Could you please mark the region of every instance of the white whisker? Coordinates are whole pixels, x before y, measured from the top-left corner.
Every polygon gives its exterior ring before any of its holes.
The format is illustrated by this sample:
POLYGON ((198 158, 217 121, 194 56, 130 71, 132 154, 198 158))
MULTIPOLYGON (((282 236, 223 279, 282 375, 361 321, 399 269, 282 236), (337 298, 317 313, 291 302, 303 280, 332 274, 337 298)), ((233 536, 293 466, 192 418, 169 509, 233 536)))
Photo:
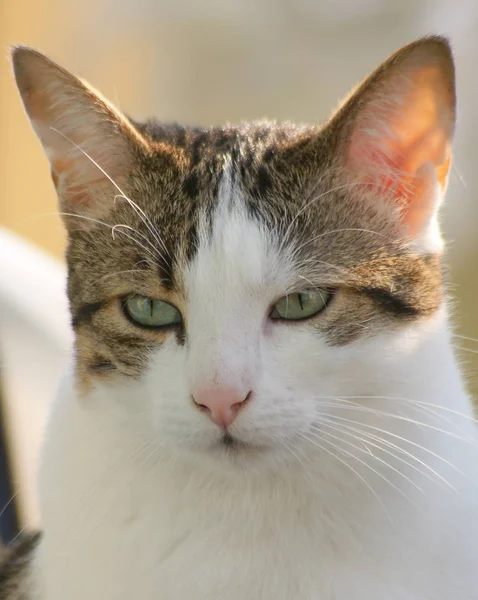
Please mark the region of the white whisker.
MULTIPOLYGON (((382 473, 354 454, 332 442, 329 440, 326 442, 332 446, 332 447, 349 456, 374 473, 376 475, 412 504, 416 506, 415 502, 408 496, 396 485, 391 481, 385 477, 382 473)), ((310 441, 313 444, 317 443, 313 439, 303 434, 304 437, 310 441)), ((331 437, 332 437, 332 434, 327 434, 331 437)), ((337 439, 341 439, 335 436, 333 436, 337 439)))
MULTIPOLYGON (((327 447, 313 440, 308 439, 303 433, 302 436, 303 437, 327 453, 343 465, 357 476, 372 494, 381 506, 391 523, 393 523, 391 516, 387 509, 385 505, 376 492, 367 480, 353 467, 343 459, 338 456, 327 447)), ((326 442, 330 445, 333 445, 329 442, 326 442)))
POLYGON ((478 343, 478 339, 472 337, 462 336, 464 335, 453 334, 452 337, 454 337, 469 341, 476 342, 478 343))
MULTIPOLYGON (((478 424, 478 420, 467 414, 436 404, 420 400, 397 396, 377 396, 367 395, 369 396, 361 395, 341 395, 340 397, 332 396, 320 396, 318 400, 332 400, 335 402, 357 400, 382 400, 401 401, 419 405, 425 407, 429 407, 433 409, 437 409, 460 417, 473 423, 478 424)), ((362 407, 362 405, 355 405, 358 407, 362 407)))
MULTIPOLYGON (((375 460, 379 462, 390 469, 396 473, 418 490, 420 493, 424 494, 423 490, 410 478, 391 464, 379 457, 369 449, 368 447, 366 451, 358 446, 326 431, 320 432, 336 440, 349 445, 355 449, 359 451, 364 452, 375 460)), ((382 451, 386 451, 377 445, 375 445, 370 442, 367 442, 372 446, 382 451)))
MULTIPOLYGON (((294 248, 294 255, 300 252, 303 248, 312 243, 326 236, 339 233, 350 232, 358 232, 371 234, 387 239, 390 243, 394 242, 385 235, 379 232, 362 228, 343 228, 341 229, 331 230, 322 233, 308 240, 296 248, 294 248)), ((398 241, 394 243, 399 243, 398 241)))
MULTIPOLYGON (((370 433, 349 425, 339 424, 335 423, 335 425, 339 425, 344 431, 348 430, 355 433, 358 433, 368 439, 374 440, 391 448, 415 461, 426 469, 430 473, 439 479, 453 491, 458 494, 456 489, 441 475, 435 470, 423 461, 400 446, 375 434, 370 433)), ((414 467, 410 463, 410 467, 414 467)), ((431 475, 425 474, 429 477, 431 475)), ((328 423, 329 427, 330 423, 328 423)))
MULTIPOLYGON (((368 186, 369 183, 360 181, 343 184, 330 189, 316 196, 306 203, 296 214, 288 226, 283 236, 282 236, 284 241, 287 241, 288 236, 294 224, 301 214, 310 206, 319 200, 334 192, 353 187, 360 186, 368 186)), ((378 187, 385 187, 380 184, 372 184, 378 187)), ((320 185, 320 179, 318 183, 320 185)))
POLYGON ((135 211, 139 214, 150 233, 153 237, 163 248, 168 255, 170 255, 165 245, 148 216, 144 212, 138 205, 127 196, 121 188, 107 172, 82 148, 66 135, 62 132, 55 128, 51 127, 53 131, 60 135, 70 143, 78 150, 106 177, 119 193, 118 195, 114 196, 113 201, 115 202, 117 197, 120 197, 126 200, 135 211))
POLYGON ((374 430, 402 441, 413 446, 434 457, 445 464, 465 478, 474 485, 476 485, 466 474, 444 458, 433 451, 409 439, 387 430, 368 424, 349 419, 346 418, 328 414, 327 418, 340 421, 374 430))
POLYGON ((158 255, 163 256, 158 251, 145 236, 128 225, 118 224, 113 226, 103 221, 82 215, 78 215, 74 213, 58 212, 57 215, 72 217, 89 221, 109 228, 112 232, 112 238, 115 239, 113 230, 117 231, 134 242, 148 253, 157 262, 158 255), (152 249, 148 248, 138 240, 124 231, 122 229, 126 229, 130 230, 144 238, 150 245, 152 249))
POLYGON ((421 475, 431 479, 431 475, 393 452, 385 447, 384 446, 385 440, 376 436, 375 436, 378 443, 374 443, 372 434, 357 435, 358 429, 349 428, 348 432, 344 426, 337 426, 337 424, 332 425, 324 419, 319 427, 313 425, 313 429, 320 433, 323 431, 323 427, 329 428, 343 435, 349 436, 356 440, 365 444, 367 449, 370 454, 375 457, 376 455, 371 452, 369 446, 371 446, 376 449, 387 454, 418 473, 421 475), (379 445, 381 441, 383 445, 379 445))
POLYGON ((456 349, 463 352, 468 352, 474 354, 478 354, 478 350, 474 349, 472 349, 452 344, 451 346, 456 349))

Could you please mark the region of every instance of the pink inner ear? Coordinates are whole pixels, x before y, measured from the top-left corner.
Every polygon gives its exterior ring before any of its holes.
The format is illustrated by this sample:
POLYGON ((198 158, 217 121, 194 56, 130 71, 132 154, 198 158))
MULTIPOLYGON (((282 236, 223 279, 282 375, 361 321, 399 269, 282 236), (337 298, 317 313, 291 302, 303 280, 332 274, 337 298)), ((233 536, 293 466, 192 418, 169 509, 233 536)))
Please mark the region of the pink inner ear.
POLYGON ((387 147, 386 140, 380 140, 380 143, 375 143, 379 140, 370 139, 369 135, 356 130, 352 136, 348 147, 347 165, 354 180, 359 182, 371 191, 375 191, 378 194, 387 194, 393 190, 397 195, 401 195, 400 189, 403 185, 403 168, 406 158, 398 152, 391 152, 387 147))
POLYGON ((97 216, 104 211, 97 207, 97 201, 95 194, 108 183, 100 171, 96 177, 89 176, 86 181, 84 175, 76 167, 74 158, 70 160, 64 159, 53 160, 51 172, 53 181, 59 195, 68 208, 76 213, 87 211, 92 216, 97 216))
POLYGON ((353 183, 360 182, 369 193, 396 203, 400 206, 403 220, 411 230, 415 231, 428 220, 434 210, 436 198, 435 188, 437 182, 444 190, 450 161, 450 145, 454 119, 453 98, 442 71, 434 65, 407 74, 399 73, 388 82, 382 83, 381 89, 369 94, 369 100, 357 115, 348 143, 346 154, 347 175, 353 183))

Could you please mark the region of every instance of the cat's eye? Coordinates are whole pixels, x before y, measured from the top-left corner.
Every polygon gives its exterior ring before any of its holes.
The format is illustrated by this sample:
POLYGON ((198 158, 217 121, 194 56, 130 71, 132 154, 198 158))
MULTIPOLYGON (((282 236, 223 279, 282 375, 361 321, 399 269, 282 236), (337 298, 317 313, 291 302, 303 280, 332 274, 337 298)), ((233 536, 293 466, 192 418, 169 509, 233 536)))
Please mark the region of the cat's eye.
POLYGON ((330 300, 332 295, 329 291, 322 289, 312 289, 288 295, 282 298, 274 305, 270 314, 270 319, 297 320, 302 320, 314 316, 323 310, 327 305, 330 300))
POLYGON ((165 327, 175 325, 182 323, 182 317, 180 311, 171 304, 165 301, 155 299, 140 295, 134 294, 127 297, 124 303, 124 308, 128 316, 135 322, 146 327, 165 327))

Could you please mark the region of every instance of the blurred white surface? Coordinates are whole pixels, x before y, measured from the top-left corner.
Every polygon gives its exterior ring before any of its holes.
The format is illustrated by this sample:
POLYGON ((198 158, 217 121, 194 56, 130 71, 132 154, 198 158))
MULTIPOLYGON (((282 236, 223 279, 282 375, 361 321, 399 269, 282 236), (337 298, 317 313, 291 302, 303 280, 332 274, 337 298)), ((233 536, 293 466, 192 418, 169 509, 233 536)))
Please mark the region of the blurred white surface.
POLYGON ((21 519, 30 523, 36 519, 35 488, 38 451, 49 403, 54 396, 62 371, 66 366, 69 357, 72 339, 65 291, 66 273, 63 265, 26 241, 0 227, 0 351, 2 392, 6 400, 6 411, 10 443, 14 451, 14 465, 15 487, 19 491, 21 519))

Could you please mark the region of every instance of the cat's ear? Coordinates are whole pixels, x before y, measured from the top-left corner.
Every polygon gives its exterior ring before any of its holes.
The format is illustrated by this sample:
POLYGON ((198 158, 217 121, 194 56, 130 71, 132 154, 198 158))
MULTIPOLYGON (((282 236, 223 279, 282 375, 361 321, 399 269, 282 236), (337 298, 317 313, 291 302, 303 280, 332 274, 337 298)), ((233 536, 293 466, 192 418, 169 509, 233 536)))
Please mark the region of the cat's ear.
POLYGON ((433 247, 439 240, 437 209, 446 187, 451 158, 451 144, 455 126, 456 107, 454 65, 449 43, 441 37, 424 38, 401 49, 376 70, 350 97, 331 121, 339 130, 338 158, 348 182, 369 195, 385 198, 396 206, 409 236, 427 247, 433 247))
POLYGON ((87 84, 74 76, 39 52, 26 47, 17 47, 11 52, 15 78, 25 108, 33 127, 43 146, 51 165, 52 177, 56 187, 62 210, 89 218, 101 218, 110 210, 115 196, 131 166, 136 150, 147 144, 126 118, 87 84))

